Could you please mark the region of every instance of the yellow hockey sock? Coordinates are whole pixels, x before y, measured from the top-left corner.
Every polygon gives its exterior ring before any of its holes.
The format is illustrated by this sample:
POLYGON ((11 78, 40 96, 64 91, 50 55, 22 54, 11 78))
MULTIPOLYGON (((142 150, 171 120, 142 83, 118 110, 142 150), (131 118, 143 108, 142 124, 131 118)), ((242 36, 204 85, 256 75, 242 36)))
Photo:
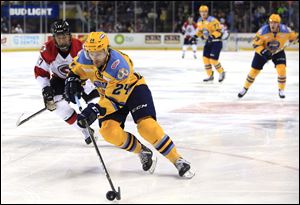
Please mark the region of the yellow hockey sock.
POLYGON ((253 68, 252 67, 249 73, 245 82, 244 87, 247 89, 251 86, 254 81, 256 77, 260 72, 260 70, 253 68))
POLYGON ((286 66, 283 64, 278 64, 276 67, 276 68, 278 75, 278 87, 280 90, 284 90, 285 89, 286 81, 286 66))
POLYGON ((212 66, 211 66, 209 58, 205 57, 203 57, 203 61, 206 72, 208 76, 211 76, 212 74, 212 66))
POLYGON ((219 61, 214 59, 210 59, 210 62, 213 66, 214 64, 215 69, 219 72, 217 73, 220 73, 224 72, 224 70, 219 61))
POLYGON ((125 150, 136 153, 140 153, 141 151, 141 144, 137 138, 132 134, 124 131, 121 127, 119 122, 112 120, 107 120, 103 122, 102 121, 102 125, 100 129, 100 133, 106 141, 119 147, 125 150))
POLYGON ((138 122, 138 131, 142 137, 150 143, 163 155, 173 163, 177 162, 176 161, 180 156, 177 152, 175 144, 173 142, 168 135, 165 134, 163 130, 160 126, 153 118, 149 117, 138 122))

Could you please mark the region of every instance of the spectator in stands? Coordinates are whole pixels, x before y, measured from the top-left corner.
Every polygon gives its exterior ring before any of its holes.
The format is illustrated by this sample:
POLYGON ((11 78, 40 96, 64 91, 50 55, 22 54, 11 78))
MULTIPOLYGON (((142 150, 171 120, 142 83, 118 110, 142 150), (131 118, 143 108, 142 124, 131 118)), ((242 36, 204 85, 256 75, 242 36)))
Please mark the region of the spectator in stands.
POLYGON ((16 26, 15 31, 17 33, 23 33, 23 29, 21 28, 20 24, 17 24, 17 28, 16 26))
POLYGON ((8 33, 8 29, 7 22, 5 17, 1 17, 1 33, 8 33))

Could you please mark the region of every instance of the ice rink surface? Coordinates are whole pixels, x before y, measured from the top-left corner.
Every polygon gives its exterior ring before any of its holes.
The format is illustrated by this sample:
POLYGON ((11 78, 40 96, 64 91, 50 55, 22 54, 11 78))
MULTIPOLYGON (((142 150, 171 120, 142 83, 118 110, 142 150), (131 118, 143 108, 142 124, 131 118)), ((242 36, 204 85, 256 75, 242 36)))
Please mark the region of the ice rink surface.
MULTIPOLYGON (((158 121, 177 146, 178 151, 190 162, 197 175, 191 180, 180 179, 174 166, 155 151, 158 161, 156 170, 153 175, 143 172, 138 156, 112 146, 99 136, 98 144, 115 186, 120 186, 122 198, 120 202, 109 202, 104 195, 111 189, 101 168, 97 154, 92 146, 86 146, 82 136, 49 111, 44 112, 17 128, 16 121, 23 112, 26 117, 42 108, 43 102, 40 88, 34 78, 33 69, 38 57, 38 52, 15 52, 1 53, 1 203, 183 203, 299 203, 299 52, 287 52, 287 76, 286 99, 278 99, 277 74, 272 62, 266 65, 244 98, 238 99, 237 94, 242 87, 249 71, 254 53, 249 51, 233 52, 222 52, 220 60, 227 73, 225 81, 221 84, 217 82, 218 76, 216 71, 214 83, 206 84, 201 81, 206 77, 201 58, 202 51, 197 51, 198 59, 194 60, 191 51, 186 53, 186 59, 181 59, 181 51, 124 51, 133 59, 135 70, 144 76, 152 92, 156 108, 158 121)), ((136 135, 144 143, 155 150, 139 136, 135 124, 129 114, 125 129, 136 135)), ((97 122, 91 126, 97 130, 97 122)))

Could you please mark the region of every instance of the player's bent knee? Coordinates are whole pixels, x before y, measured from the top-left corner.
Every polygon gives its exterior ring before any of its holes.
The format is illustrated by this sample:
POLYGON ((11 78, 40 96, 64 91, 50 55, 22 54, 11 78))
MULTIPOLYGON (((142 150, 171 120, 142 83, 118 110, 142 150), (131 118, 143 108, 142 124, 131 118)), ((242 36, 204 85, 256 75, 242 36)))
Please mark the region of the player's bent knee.
POLYGON ((138 122, 138 131, 141 136, 145 139, 152 144, 159 140, 164 136, 164 132, 163 130, 157 122, 152 117, 148 117, 148 118, 143 119, 138 122))

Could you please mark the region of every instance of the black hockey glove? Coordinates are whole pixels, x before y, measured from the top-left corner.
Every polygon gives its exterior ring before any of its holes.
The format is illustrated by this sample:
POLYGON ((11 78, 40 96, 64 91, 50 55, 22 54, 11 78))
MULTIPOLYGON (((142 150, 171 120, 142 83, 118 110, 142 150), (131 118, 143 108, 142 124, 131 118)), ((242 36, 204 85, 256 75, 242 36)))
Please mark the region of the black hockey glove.
POLYGON ((269 50, 265 49, 264 48, 261 52, 261 55, 267 59, 268 60, 272 59, 272 54, 269 50))
POLYGON ((106 114, 106 109, 99 106, 101 105, 97 104, 91 103, 79 114, 78 114, 77 118, 77 122, 78 126, 82 128, 86 128, 87 124, 86 126, 85 120, 87 122, 88 126, 90 125, 97 119, 98 115, 103 116, 106 114))
POLYGON ((83 86, 82 88, 81 83, 80 77, 72 73, 71 72, 65 81, 65 97, 66 101, 70 102, 70 101, 76 105, 75 96, 77 96, 79 100, 81 98, 81 94, 83 90, 83 86))
POLYGON ((198 37, 199 36, 195 35, 193 36, 192 36, 191 41, 194 45, 195 44, 197 43, 197 39, 198 37))
POLYGON ((42 89, 42 93, 45 105, 48 110, 53 111, 56 109, 56 105, 54 101, 54 93, 53 89, 49 86, 47 86, 42 89))

